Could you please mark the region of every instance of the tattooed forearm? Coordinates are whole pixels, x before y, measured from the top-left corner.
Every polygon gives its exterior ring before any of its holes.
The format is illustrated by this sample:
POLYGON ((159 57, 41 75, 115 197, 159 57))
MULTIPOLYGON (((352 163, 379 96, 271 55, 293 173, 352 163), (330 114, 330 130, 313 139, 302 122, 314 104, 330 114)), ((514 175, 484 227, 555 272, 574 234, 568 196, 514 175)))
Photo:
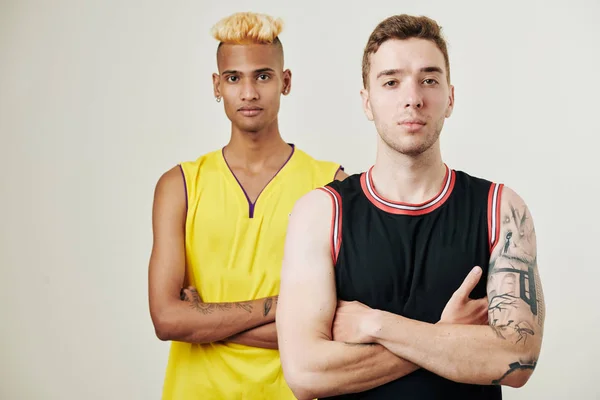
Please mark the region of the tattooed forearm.
POLYGON ((518 361, 513 363, 509 365, 509 369, 498 379, 492 381, 492 385, 501 385, 506 377, 510 374, 516 371, 521 370, 534 370, 538 361, 533 360, 535 361, 524 363, 518 361))
POLYGON ((270 298, 265 299, 264 304, 263 311, 263 315, 266 316, 267 316, 272 307, 273 301, 273 299, 269 297, 270 298))
POLYGON ((243 302, 239 303, 235 303, 236 307, 239 308, 240 308, 250 313, 251 311, 252 313, 253 308, 252 304, 251 304, 248 302, 243 302))
POLYGON ((249 313, 252 312, 253 307, 250 302, 226 303, 206 303, 202 302, 200 296, 195 288, 191 288, 189 289, 182 289, 180 293, 180 300, 187 301, 192 308, 204 314, 210 314, 216 311, 221 311, 230 310, 234 307, 242 309, 249 313))
POLYGON ((217 310, 222 311, 231 309, 231 303, 209 303, 195 302, 191 302, 190 304, 192 308, 204 314, 209 314, 217 310))

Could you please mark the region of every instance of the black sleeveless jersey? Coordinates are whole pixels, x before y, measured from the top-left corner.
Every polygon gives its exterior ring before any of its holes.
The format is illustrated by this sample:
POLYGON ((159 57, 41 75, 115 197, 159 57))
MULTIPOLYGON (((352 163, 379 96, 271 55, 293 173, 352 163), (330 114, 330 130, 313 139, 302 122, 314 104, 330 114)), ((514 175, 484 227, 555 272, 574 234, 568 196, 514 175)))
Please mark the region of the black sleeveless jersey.
MULTIPOLYGON (((481 266, 484 274, 470 297, 475 299, 486 296, 487 273, 491 249, 498 239, 499 198, 502 186, 447 167, 443 187, 437 196, 422 204, 405 204, 387 200, 378 194, 372 182, 371 171, 351 176, 342 181, 335 181, 322 188, 331 195, 334 207, 331 244, 335 270, 335 280, 338 299, 348 301, 358 301, 372 308, 391 312, 408 318, 431 323, 438 322, 446 304, 474 266, 481 266)), ((426 370, 420 369, 404 377, 366 392, 333 397, 337 399, 439 399, 444 398, 496 400, 502 397, 500 386, 475 385, 456 383, 426 370)))

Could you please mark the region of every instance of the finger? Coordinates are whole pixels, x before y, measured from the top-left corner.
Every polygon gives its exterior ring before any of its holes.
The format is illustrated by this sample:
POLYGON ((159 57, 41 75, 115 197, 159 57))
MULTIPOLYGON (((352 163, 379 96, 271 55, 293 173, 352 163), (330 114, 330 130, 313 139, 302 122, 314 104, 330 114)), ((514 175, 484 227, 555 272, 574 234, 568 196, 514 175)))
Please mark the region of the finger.
POLYGON ((192 294, 190 290, 186 288, 181 290, 180 295, 181 300, 188 301, 190 301, 192 298, 192 294))
POLYGON ((463 298, 467 298, 478 283, 482 275, 482 271, 480 267, 477 266, 471 270, 459 288, 456 290, 455 295, 463 298))

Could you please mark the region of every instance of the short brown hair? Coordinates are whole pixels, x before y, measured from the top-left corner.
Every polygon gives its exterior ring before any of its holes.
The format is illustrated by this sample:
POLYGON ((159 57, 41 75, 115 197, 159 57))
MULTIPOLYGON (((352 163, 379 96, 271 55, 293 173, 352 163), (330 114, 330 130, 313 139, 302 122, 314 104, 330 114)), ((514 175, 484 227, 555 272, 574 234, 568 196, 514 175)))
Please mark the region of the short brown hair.
POLYGON ((424 16, 414 16, 404 14, 392 16, 379 23, 371 34, 364 50, 362 62, 362 75, 364 88, 368 88, 368 76, 370 69, 370 55, 376 52, 383 43, 391 39, 397 39, 401 40, 413 38, 417 38, 429 40, 435 43, 444 56, 448 83, 450 83, 450 73, 449 60, 446 41, 442 34, 442 29, 436 21, 424 16))

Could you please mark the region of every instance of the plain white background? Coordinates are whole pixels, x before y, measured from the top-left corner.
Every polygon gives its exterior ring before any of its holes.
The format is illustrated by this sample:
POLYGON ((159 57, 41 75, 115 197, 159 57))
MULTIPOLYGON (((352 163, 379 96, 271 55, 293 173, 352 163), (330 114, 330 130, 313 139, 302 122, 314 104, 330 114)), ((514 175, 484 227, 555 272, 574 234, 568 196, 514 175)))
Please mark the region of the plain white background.
POLYGON ((362 50, 372 29, 382 18, 399 13, 424 14, 439 20, 448 39, 453 83, 456 87, 456 108, 441 134, 444 159, 451 167, 511 186, 522 195, 532 210, 538 236, 539 264, 547 302, 547 319, 543 350, 535 375, 523 389, 504 389, 505 399, 599 399, 598 378, 600 319, 597 303, 600 268, 598 261, 598 145, 600 105, 599 5, 597 1, 461 2, 430 1, 304 2, 246 1, 57 1, 8 0, 0 1, 0 156, 2 195, 0 199, 0 399, 159 399, 169 346, 155 338, 147 307, 147 267, 151 246, 151 209, 154 186, 160 174, 176 164, 222 146, 229 138, 229 123, 211 91, 211 73, 215 71, 215 43, 208 31, 217 20, 236 11, 261 11, 283 18, 287 26, 281 36, 293 77, 292 93, 281 101, 280 125, 283 137, 317 157, 341 162, 349 173, 361 172, 375 160, 375 129, 362 113, 360 99, 362 50))

